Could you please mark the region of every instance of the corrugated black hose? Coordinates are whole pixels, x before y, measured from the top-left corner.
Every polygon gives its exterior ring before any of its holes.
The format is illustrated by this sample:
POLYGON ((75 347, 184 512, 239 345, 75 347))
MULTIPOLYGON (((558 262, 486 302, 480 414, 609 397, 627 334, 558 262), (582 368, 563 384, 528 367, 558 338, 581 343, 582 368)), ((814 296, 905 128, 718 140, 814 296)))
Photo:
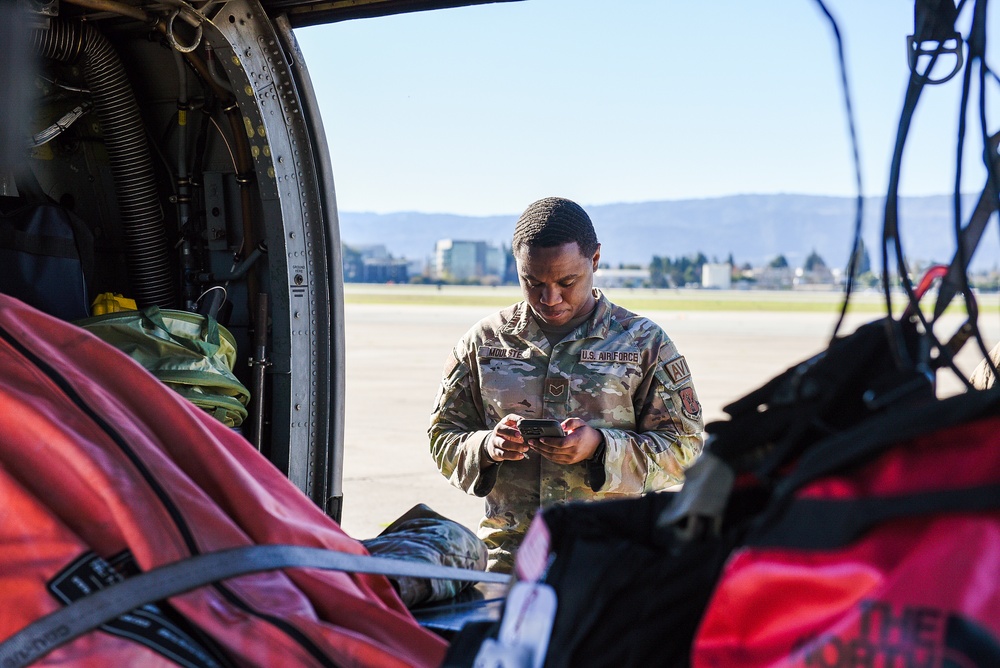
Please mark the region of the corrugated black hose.
POLYGON ((118 206, 125 237, 128 267, 134 298, 142 305, 156 305, 162 308, 174 308, 176 301, 176 290, 170 269, 169 254, 164 217, 157 192, 152 161, 137 102, 120 59, 107 39, 90 25, 53 20, 48 29, 35 30, 32 44, 39 55, 66 63, 82 62, 84 77, 91 91, 109 156, 112 176, 116 185, 118 206))

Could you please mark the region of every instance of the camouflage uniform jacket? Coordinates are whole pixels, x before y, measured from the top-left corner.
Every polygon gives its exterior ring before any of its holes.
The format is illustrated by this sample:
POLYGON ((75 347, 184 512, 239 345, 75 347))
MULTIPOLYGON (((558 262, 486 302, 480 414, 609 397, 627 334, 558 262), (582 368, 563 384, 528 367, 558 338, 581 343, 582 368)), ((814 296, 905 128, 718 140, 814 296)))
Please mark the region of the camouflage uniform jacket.
POLYGON ((490 550, 489 570, 510 570, 516 549, 538 507, 559 501, 610 498, 660 490, 682 481, 683 472, 699 454, 703 445, 701 409, 686 362, 658 324, 609 302, 598 290, 595 314, 553 347, 535 321, 526 302, 519 303, 479 322, 460 340, 448 360, 429 429, 431 453, 443 475, 456 487, 486 499, 486 511, 478 532, 490 550), (603 463, 591 461, 570 465, 555 464, 532 452, 526 460, 487 464, 483 447, 494 426, 510 412, 524 417, 564 419, 577 416, 603 433, 605 444, 603 463))

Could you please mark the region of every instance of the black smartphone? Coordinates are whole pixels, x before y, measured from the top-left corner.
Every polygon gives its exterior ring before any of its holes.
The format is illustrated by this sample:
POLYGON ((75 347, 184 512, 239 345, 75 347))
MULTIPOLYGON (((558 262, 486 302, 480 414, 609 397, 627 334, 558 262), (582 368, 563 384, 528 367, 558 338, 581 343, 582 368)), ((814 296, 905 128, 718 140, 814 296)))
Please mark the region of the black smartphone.
POLYGON ((522 419, 518 424, 518 428, 522 435, 527 438, 550 437, 565 437, 565 433, 562 428, 560 421, 553 419, 522 419))

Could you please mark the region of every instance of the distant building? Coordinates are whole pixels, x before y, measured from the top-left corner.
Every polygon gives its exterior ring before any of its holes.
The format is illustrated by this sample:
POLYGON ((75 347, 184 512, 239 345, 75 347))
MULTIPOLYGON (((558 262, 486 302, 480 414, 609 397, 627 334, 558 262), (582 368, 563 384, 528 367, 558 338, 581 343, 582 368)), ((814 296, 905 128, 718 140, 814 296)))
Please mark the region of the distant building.
POLYGON ((409 279, 409 260, 392 258, 383 244, 351 246, 345 244, 342 249, 344 278, 345 282, 366 283, 407 283, 409 279))
POLYGON ((794 272, 790 267, 775 267, 768 266, 754 268, 751 273, 755 283, 755 287, 759 289, 789 289, 793 286, 794 272))
POLYGON ((704 288, 729 290, 732 286, 732 266, 728 263, 707 263, 702 266, 702 287, 704 288))
POLYGON ((433 269, 433 259, 429 256, 422 259, 412 259, 408 261, 407 271, 410 277, 418 276, 429 277, 432 275, 433 269))
POLYGON ((607 288, 631 288, 642 287, 648 283, 650 279, 650 273, 648 269, 616 269, 601 267, 594 272, 594 283, 595 287, 607 288))
POLYGON ((409 283, 409 261, 405 259, 390 259, 364 259, 363 264, 363 270, 360 282, 371 283, 409 283))
POLYGON ((356 245, 352 244, 351 248, 359 254, 364 259, 368 259, 385 260, 391 257, 385 244, 370 244, 356 245))
POLYGON ((502 248, 484 241, 471 241, 443 239, 436 242, 435 253, 435 270, 438 277, 445 280, 462 281, 477 279, 487 281, 499 282, 504 278, 506 267, 506 254, 502 248))
POLYGON ((806 286, 822 286, 833 287, 836 283, 836 278, 833 271, 824 265, 820 265, 811 270, 807 270, 803 268, 797 268, 795 271, 794 285, 797 287, 806 286))

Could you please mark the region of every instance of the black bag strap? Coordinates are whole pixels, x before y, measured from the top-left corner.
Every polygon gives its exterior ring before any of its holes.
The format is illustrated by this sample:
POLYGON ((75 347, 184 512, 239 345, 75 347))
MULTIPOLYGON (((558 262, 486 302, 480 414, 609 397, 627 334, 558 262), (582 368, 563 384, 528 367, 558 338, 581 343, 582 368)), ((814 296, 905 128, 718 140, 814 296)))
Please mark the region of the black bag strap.
MULTIPOLYGON (((966 272, 992 214, 997 210, 997 191, 992 178, 988 178, 967 225, 961 231, 956 251, 945 278, 939 288, 933 315, 934 321, 940 317, 957 293, 964 292, 967 287, 967 280, 966 272)), ((989 146, 989 155, 996 156, 997 149, 1000 144, 1000 132, 990 137, 989 146)))
POLYGON ((815 480, 873 459, 891 448, 919 436, 969 422, 997 412, 1000 395, 1000 386, 989 390, 959 395, 927 405, 902 406, 871 419, 853 429, 823 440, 805 453, 792 471, 775 486, 768 509, 755 520, 748 543, 758 545, 768 544, 811 549, 830 548, 849 543, 876 524, 898 518, 945 512, 965 512, 1000 509, 1000 486, 994 485, 929 491, 918 494, 843 501, 807 500, 794 498, 795 492, 815 480))
POLYGON ((224 550, 187 558, 126 579, 74 602, 35 621, 0 643, 0 664, 6 668, 18 668, 29 665, 56 648, 138 607, 174 596, 213 582, 251 573, 284 568, 313 568, 392 576, 506 583, 510 580, 510 575, 428 564, 383 557, 349 554, 325 549, 290 545, 260 545, 224 550))
POLYGON ((846 500, 798 499, 784 510, 779 520, 769 523, 748 535, 744 545, 752 547, 767 547, 812 550, 831 550, 851 544, 867 531, 880 524, 902 518, 914 518, 946 513, 968 513, 1000 510, 1000 485, 986 485, 955 489, 939 490, 889 497, 874 497, 846 500))
POLYGON ((803 454, 793 470, 775 486, 775 498, 787 497, 802 486, 819 478, 857 463, 869 460, 891 447, 921 435, 964 423, 991 414, 997 414, 1000 403, 1000 385, 987 390, 967 393, 928 403, 900 406, 870 419, 850 430, 839 433, 816 444, 803 454))
MULTIPOLYGON (((938 79, 926 79, 927 84, 940 84, 952 79, 961 69, 964 61, 961 34, 956 31, 955 24, 958 17, 958 10, 953 0, 915 0, 914 5, 914 34, 908 37, 908 64, 912 73, 918 74, 918 57, 923 56, 931 56, 935 58, 947 54, 955 56, 956 61, 950 74, 938 79)), ((924 76, 929 74, 932 68, 928 67, 924 76)))
POLYGON ((0 227, 0 248, 7 250, 20 251, 36 255, 75 260, 81 258, 76 242, 72 239, 62 237, 33 235, 5 225, 0 227))

